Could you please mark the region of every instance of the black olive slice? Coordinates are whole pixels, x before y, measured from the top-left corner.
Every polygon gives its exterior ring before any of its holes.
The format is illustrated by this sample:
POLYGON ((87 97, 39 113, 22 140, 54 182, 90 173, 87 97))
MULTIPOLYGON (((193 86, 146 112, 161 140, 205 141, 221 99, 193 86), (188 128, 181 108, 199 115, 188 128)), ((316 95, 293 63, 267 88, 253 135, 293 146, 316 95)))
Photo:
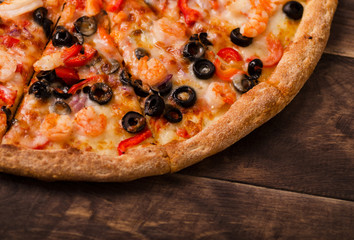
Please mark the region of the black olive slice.
POLYGON ((122 125, 125 130, 130 133, 137 133, 141 131, 145 128, 146 124, 146 120, 144 117, 144 116, 137 112, 131 111, 129 112, 127 112, 122 119, 122 125))
POLYGON ((42 7, 38 8, 33 12, 33 18, 36 23, 42 26, 43 24, 44 19, 46 19, 48 12, 48 10, 46 8, 42 7))
POLYGON ((52 83, 56 81, 57 76, 56 75, 55 70, 50 70, 48 71, 40 71, 36 76, 38 80, 47 80, 47 81, 52 83))
POLYGON ((122 84, 125 85, 130 85, 131 83, 131 75, 126 69, 122 69, 122 70, 119 75, 119 79, 122 84))
POLYGON ((250 62, 249 61, 248 68, 248 73, 252 79, 258 79, 262 73, 263 64, 261 60, 259 59, 255 59, 250 62))
POLYGON ((59 100, 55 102, 51 107, 52 112, 56 113, 60 115, 69 115, 71 113, 71 109, 69 105, 63 101, 59 100))
POLYGON ((165 119, 169 122, 173 123, 177 123, 181 121, 183 117, 183 116, 180 110, 179 109, 174 107, 170 105, 167 105, 166 108, 164 115, 163 115, 165 119))
POLYGON ((190 107, 194 105, 196 101, 196 93, 194 89, 188 86, 182 86, 178 88, 172 93, 172 96, 174 100, 178 105, 183 107, 186 108, 190 107))
POLYGON ((47 17, 48 11, 46 8, 42 7, 38 8, 33 12, 33 15, 34 21, 42 27, 45 33, 48 39, 51 33, 53 22, 49 19, 47 17))
POLYGON ((189 41, 199 41, 199 39, 198 34, 193 34, 189 39, 189 41))
POLYGON ((199 42, 188 42, 184 47, 183 52, 183 56, 191 61, 195 61, 195 60, 200 58, 204 56, 205 52, 205 47, 199 42))
POLYGON ((215 70, 215 68, 214 64, 210 61, 206 59, 198 59, 193 65, 193 71, 196 77, 200 79, 207 79, 211 78, 214 74, 215 70))
POLYGON ((147 56, 149 57, 150 55, 148 51, 143 48, 136 48, 134 51, 136 58, 139 60, 144 57, 147 56))
POLYGON ((80 33, 84 36, 90 36, 96 33, 97 29, 97 22, 95 18, 96 17, 92 17, 84 16, 77 19, 74 24, 76 31, 80 33))
POLYGON ((289 1, 284 5, 282 9, 284 13, 285 13, 287 17, 294 20, 298 20, 302 18, 303 12, 303 7, 300 2, 294 1, 289 1))
POLYGON ((249 79, 245 77, 238 81, 233 81, 233 84, 236 89, 237 90, 242 93, 244 93, 248 91, 253 88, 256 84, 255 85, 255 80, 249 79))
POLYGON ((51 37, 49 36, 51 35, 53 22, 50 20, 46 18, 43 21, 42 27, 45 33, 47 38, 51 37))
POLYGON ((54 87, 53 89, 53 93, 54 97, 62 99, 67 99, 71 96, 73 95, 71 94, 69 94, 68 91, 70 88, 67 86, 62 86, 58 87, 54 87))
POLYGON ((145 101, 144 113, 149 116, 155 116, 153 117, 159 116, 163 113, 165 106, 164 100, 160 96, 156 94, 153 94, 149 96, 145 101))
POLYGON ((133 87, 135 94, 141 97, 147 97, 149 94, 149 88, 145 85, 143 84, 141 80, 138 79, 133 81, 132 80, 131 84, 133 87))
POLYGON ((11 114, 11 110, 5 106, 3 106, 1 107, 1 111, 3 111, 5 113, 7 121, 7 125, 10 125, 11 114))
POLYGON ((120 69, 120 65, 119 62, 113 59, 113 60, 110 61, 110 63, 103 64, 101 68, 101 69, 104 73, 108 75, 112 74, 116 72, 120 69))
POLYGON ((253 39, 254 38, 251 38, 244 36, 240 33, 240 28, 235 28, 237 29, 232 30, 230 34, 230 40, 235 44, 242 47, 246 47, 250 45, 252 43, 253 39))
POLYGON ((206 46, 210 45, 214 45, 207 39, 207 35, 208 36, 206 32, 203 32, 199 34, 199 36, 200 42, 206 46))
POLYGON ((34 94, 35 97, 43 100, 48 99, 50 96, 51 98, 52 91, 49 82, 45 80, 39 80, 31 85, 29 89, 29 94, 34 94))
POLYGON ((74 43, 74 39, 72 35, 70 34, 68 30, 61 26, 58 26, 55 31, 52 38, 52 42, 53 46, 57 47, 66 46, 64 47, 69 47, 73 45, 74 43))
POLYGON ((98 83, 96 83, 91 86, 89 94, 89 98, 93 101, 97 102, 98 104, 102 105, 106 104, 112 99, 113 93, 112 89, 107 84, 100 82, 98 83))
POLYGON ((90 86, 86 86, 82 89, 83 93, 88 94, 90 91, 90 86))
POLYGON ((140 36, 143 32, 143 30, 139 29, 137 29, 133 31, 130 33, 130 35, 135 36, 140 36))

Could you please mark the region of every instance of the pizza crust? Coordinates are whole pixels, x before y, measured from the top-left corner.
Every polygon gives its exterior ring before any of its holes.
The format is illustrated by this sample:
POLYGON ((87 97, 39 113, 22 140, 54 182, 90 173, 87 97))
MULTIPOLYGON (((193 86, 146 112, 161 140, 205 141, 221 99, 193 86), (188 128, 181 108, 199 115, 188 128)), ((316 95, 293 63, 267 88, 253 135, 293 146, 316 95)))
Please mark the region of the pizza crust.
POLYGON ((318 62, 326 46, 329 36, 331 23, 337 4, 337 0, 327 0, 315 1, 313 0, 308 2, 304 12, 304 15, 296 33, 294 40, 284 54, 268 82, 280 90, 285 98, 287 104, 295 97, 312 73, 318 62))
POLYGON ((337 5, 337 0, 310 0, 307 5, 304 15, 293 42, 286 51, 271 77, 267 82, 261 83, 248 92, 242 95, 221 118, 190 139, 179 142, 175 142, 162 146, 153 145, 148 147, 132 149, 122 156, 105 156, 73 149, 52 151, 44 150, 31 150, 8 145, 0 145, 0 171, 47 180, 73 180, 96 181, 129 181, 137 178, 174 172, 196 163, 207 157, 220 151, 231 145, 267 121, 278 113, 294 98, 311 74, 321 56, 328 39, 331 21, 337 5))
POLYGON ((34 150, 21 148, 10 145, 0 145, 0 171, 18 175, 34 177, 44 180, 64 180, 87 181, 128 181, 147 176, 164 174, 170 172, 170 164, 166 153, 162 147, 156 146, 150 146, 131 151, 121 156, 116 156, 100 155, 88 152, 82 152, 76 149, 60 150, 34 150))
POLYGON ((172 143, 166 145, 166 149, 171 161, 171 170, 174 172, 196 163, 206 157, 214 154, 228 147, 267 121, 285 107, 282 95, 278 89, 266 83, 260 83, 255 88, 241 96, 231 107, 228 112, 217 121, 192 138, 185 141, 172 143))

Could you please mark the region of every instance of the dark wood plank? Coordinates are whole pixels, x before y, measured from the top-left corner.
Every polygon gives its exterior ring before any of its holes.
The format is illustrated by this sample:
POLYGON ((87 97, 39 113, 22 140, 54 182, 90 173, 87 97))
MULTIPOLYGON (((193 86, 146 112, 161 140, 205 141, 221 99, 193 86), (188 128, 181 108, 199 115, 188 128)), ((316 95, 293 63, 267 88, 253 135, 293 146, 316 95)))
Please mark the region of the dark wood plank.
POLYGON ((0 174, 0 193, 0 231, 1 239, 315 239, 351 239, 354 234, 354 202, 330 199, 222 181, 178 175, 150 178, 122 184, 76 183, 48 183, 0 174))
POLYGON ((298 95, 289 106, 274 118, 246 137, 226 150, 209 158, 198 164, 180 172, 191 175, 225 179, 247 183, 313 194, 354 200, 354 103, 353 99, 354 87, 353 75, 354 69, 354 59, 330 55, 324 55, 312 76, 298 95))
POLYGON ((334 17, 331 30, 331 34, 325 52, 328 53, 350 57, 354 57, 354 0, 348 0, 346 1, 339 1, 338 7, 334 17))

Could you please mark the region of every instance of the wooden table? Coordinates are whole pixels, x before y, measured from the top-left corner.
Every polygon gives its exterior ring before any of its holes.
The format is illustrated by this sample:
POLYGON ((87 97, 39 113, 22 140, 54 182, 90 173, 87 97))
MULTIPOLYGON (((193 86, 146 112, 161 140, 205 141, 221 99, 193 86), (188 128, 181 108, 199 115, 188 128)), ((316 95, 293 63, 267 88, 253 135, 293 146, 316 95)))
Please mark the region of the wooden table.
POLYGON ((49 183, 0 173, 0 239, 202 239, 354 239, 354 56, 354 0, 341 1, 334 20, 331 37, 327 48, 314 73, 302 90, 290 105, 277 116, 242 140, 222 152, 178 173, 164 176, 147 178, 127 183, 91 183, 63 182, 49 183))

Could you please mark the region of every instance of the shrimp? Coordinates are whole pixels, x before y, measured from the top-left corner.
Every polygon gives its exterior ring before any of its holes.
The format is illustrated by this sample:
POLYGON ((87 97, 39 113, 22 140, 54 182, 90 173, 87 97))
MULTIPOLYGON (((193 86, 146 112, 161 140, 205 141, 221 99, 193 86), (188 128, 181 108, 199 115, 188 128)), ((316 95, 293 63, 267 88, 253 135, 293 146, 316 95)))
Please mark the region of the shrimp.
POLYGON ((98 136, 104 132, 106 128, 107 124, 107 119, 105 115, 101 114, 97 114, 93 107, 90 107, 92 106, 81 109, 76 115, 75 121, 80 130, 85 133, 85 135, 91 136, 93 137, 98 136))
POLYGON ((159 59, 153 58, 148 59, 148 56, 145 56, 138 61, 138 69, 139 73, 138 73, 141 80, 145 83, 151 86, 155 86, 164 81, 168 73, 165 67, 159 59))
POLYGON ((205 95, 207 103, 211 106, 212 109, 218 109, 222 107, 223 105, 227 104, 231 105, 232 104, 236 101, 236 92, 232 89, 231 89, 229 84, 228 83, 214 82, 209 85, 209 86, 205 95))
POLYGON ((265 67, 272 67, 278 63, 283 55, 283 51, 284 51, 281 43, 279 39, 277 39, 271 32, 267 37, 267 46, 269 53, 268 57, 264 59, 262 59, 263 65, 265 67))
POLYGON ((247 59, 247 62, 249 62, 253 60, 254 59, 259 58, 261 59, 263 63, 263 67, 272 67, 276 65, 279 62, 283 55, 284 50, 280 40, 271 33, 266 37, 266 38, 268 53, 268 55, 264 57, 253 56, 247 59))
POLYGON ((41 134, 48 138, 51 141, 58 142, 63 141, 69 138, 72 132, 73 126, 73 125, 72 121, 69 116, 65 115, 60 115, 55 113, 51 113, 46 116, 46 117, 42 123, 41 126, 40 130, 41 134))
POLYGON ((62 12, 61 17, 61 22, 66 23, 71 23, 71 21, 73 18, 75 14, 76 9, 77 7, 75 2, 73 1, 67 1, 67 2, 62 12))
POLYGON ((5 19, 9 19, 14 18, 28 12, 30 12, 44 5, 42 0, 5 0, 7 1, 2 1, 0 7, 0 17, 5 19))
POLYGON ((152 27, 152 32, 157 42, 160 42, 167 46, 175 45, 176 42, 181 41, 185 41, 187 36, 186 35, 186 27, 182 24, 178 22, 173 21, 165 17, 164 17, 160 19, 156 21, 155 21, 152 27))
POLYGON ((40 70, 46 71, 51 70, 64 65, 64 62, 62 56, 61 58, 62 53, 60 52, 55 52, 50 54, 42 56, 41 58, 34 63, 34 70, 37 72, 42 71, 40 70))
POLYGON ((0 82, 2 82, 4 83, 12 79, 14 76, 16 72, 17 67, 17 63, 15 59, 8 53, 6 51, 0 50, 0 82))
POLYGON ((251 7, 250 13, 248 13, 248 20, 245 24, 241 26, 241 34, 247 37, 251 37, 252 38, 257 36, 264 32, 266 29, 269 18, 269 15, 274 11, 275 7, 273 3, 269 0, 250 0, 252 6, 251 7))

